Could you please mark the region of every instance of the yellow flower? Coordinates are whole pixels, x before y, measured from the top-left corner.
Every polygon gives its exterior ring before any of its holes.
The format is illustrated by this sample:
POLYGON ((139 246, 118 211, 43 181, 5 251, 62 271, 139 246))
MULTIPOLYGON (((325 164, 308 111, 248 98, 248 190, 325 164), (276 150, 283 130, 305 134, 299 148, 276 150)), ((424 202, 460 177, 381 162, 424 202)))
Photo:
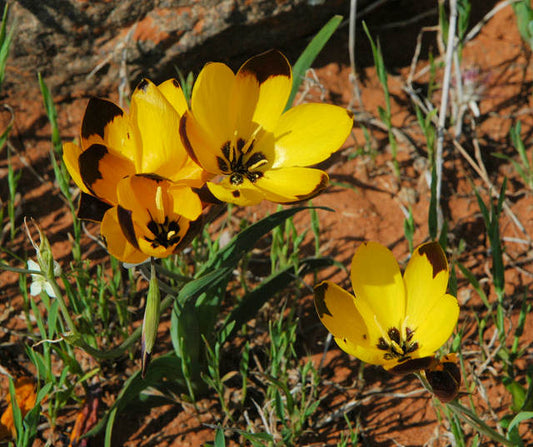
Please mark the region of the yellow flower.
POLYGON ((402 277, 399 267, 390 250, 376 242, 366 242, 357 249, 352 260, 351 277, 355 297, 330 281, 325 281, 315 287, 315 305, 321 321, 334 336, 341 349, 367 363, 381 365, 392 372, 405 373, 429 368, 433 361, 433 355, 449 338, 458 320, 459 308, 456 298, 446 293, 449 276, 448 264, 444 253, 438 242, 429 242, 418 247, 413 254, 402 277))
POLYGON ((175 253, 189 240, 191 233, 195 233, 197 221, 202 213, 202 204, 197 194, 190 188, 153 175, 136 175, 123 178, 118 184, 117 191, 119 205, 110 209, 104 216, 101 226, 101 233, 106 241, 108 251, 117 258, 130 263, 142 262, 149 256, 163 258, 175 253))
POLYGON ((108 245, 109 252, 122 261, 132 263, 141 262, 149 256, 164 257, 174 252, 183 241, 190 222, 195 220, 201 215, 201 202, 191 189, 203 186, 208 177, 207 173, 190 158, 180 140, 178 132, 180 118, 187 109, 187 103, 178 82, 172 79, 157 86, 145 78, 137 87, 132 95, 129 113, 105 99, 93 98, 88 103, 81 127, 81 147, 73 143, 66 143, 63 148, 63 159, 71 176, 82 192, 78 214, 80 218, 103 222, 101 232, 108 245), (139 196, 123 193, 128 187, 132 187, 139 196), (178 208, 185 202, 184 208, 178 208))
POLYGON ((230 68, 221 63, 209 63, 202 69, 193 87, 190 110, 185 112, 180 121, 180 134, 183 142, 190 155, 210 174, 224 176, 220 183, 207 182, 207 186, 213 195, 222 201, 244 205, 257 204, 264 199, 279 203, 300 201, 314 196, 327 186, 328 176, 324 171, 306 167, 324 161, 343 144, 352 128, 353 120, 350 112, 340 107, 327 104, 301 104, 283 113, 293 84, 290 64, 280 52, 272 50, 249 59, 235 75, 230 68))

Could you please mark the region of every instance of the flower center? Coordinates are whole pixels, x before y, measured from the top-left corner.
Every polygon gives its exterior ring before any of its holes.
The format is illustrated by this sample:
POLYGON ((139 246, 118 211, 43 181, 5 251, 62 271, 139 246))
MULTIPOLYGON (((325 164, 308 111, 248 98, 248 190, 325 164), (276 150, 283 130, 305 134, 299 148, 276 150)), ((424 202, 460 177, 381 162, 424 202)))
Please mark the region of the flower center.
POLYGON ((414 331, 408 327, 405 328, 405 337, 402 337, 400 330, 395 327, 393 327, 387 330, 387 337, 380 337, 376 346, 380 350, 385 351, 383 358, 386 360, 390 360, 397 359, 400 363, 411 358, 410 354, 416 351, 419 347, 418 342, 413 341, 414 331))
POLYGON ((167 215, 162 223, 151 220, 146 227, 151 231, 155 238, 150 238, 145 235, 145 240, 151 243, 152 248, 156 248, 160 246, 167 248, 177 244, 181 238, 179 234, 180 227, 177 221, 170 221, 167 215))
POLYGON ((240 138, 234 143, 228 141, 224 143, 221 149, 223 157, 217 157, 218 166, 221 172, 230 176, 230 184, 237 186, 243 183, 245 178, 254 183, 263 176, 263 172, 258 169, 269 162, 263 153, 259 152, 253 152, 253 148, 255 140, 251 140, 247 143, 244 139, 240 138))

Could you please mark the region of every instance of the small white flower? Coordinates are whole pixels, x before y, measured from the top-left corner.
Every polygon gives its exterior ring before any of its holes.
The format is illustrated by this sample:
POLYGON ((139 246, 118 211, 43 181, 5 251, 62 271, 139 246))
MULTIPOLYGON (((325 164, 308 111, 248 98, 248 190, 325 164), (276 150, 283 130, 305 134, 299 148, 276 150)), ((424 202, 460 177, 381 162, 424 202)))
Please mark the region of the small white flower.
MULTIPOLYGON (((30 288, 30 295, 35 296, 40 295, 41 291, 45 291, 49 297, 57 298, 52 286, 45 276, 41 274, 31 274, 32 280, 30 288)), ((40 267, 38 263, 32 260, 27 260, 27 266, 29 270, 37 271, 41 271, 40 267)), ((61 268, 59 264, 54 259, 54 276, 58 277, 61 273, 61 268)))

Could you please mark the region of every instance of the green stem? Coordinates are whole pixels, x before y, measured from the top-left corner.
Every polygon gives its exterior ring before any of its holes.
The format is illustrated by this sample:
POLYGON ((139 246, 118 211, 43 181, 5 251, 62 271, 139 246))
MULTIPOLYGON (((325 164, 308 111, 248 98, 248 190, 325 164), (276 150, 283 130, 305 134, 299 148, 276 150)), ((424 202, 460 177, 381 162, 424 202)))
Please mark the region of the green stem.
MULTIPOLYGON (((62 292, 52 274, 52 278, 46 278, 46 279, 52 287, 54 291, 56 298, 59 302, 61 310, 63 317, 72 333, 77 336, 81 336, 74 322, 71 317, 67 306, 64 300, 62 292)), ((63 277, 61 278, 65 281, 63 277)))

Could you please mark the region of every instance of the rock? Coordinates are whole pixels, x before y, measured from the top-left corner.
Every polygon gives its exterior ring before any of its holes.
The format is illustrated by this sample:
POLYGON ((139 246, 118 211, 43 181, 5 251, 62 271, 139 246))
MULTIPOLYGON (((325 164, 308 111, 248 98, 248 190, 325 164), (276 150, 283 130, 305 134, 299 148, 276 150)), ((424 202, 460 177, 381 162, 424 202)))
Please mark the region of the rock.
POLYGON ((157 82, 176 75, 177 67, 185 74, 192 70, 196 72, 210 59, 225 62, 236 69, 249 56, 273 47, 294 52, 289 55, 293 62, 306 44, 306 38, 310 38, 335 14, 349 15, 349 2, 342 0, 154 0, 145 1, 129 0, 114 1, 64 0, 48 1, 20 0, 10 6, 10 23, 16 26, 4 88, 8 87, 27 91, 29 84, 36 86, 36 73, 40 72, 55 97, 64 97, 109 94, 121 82, 135 85, 144 75, 157 82))

